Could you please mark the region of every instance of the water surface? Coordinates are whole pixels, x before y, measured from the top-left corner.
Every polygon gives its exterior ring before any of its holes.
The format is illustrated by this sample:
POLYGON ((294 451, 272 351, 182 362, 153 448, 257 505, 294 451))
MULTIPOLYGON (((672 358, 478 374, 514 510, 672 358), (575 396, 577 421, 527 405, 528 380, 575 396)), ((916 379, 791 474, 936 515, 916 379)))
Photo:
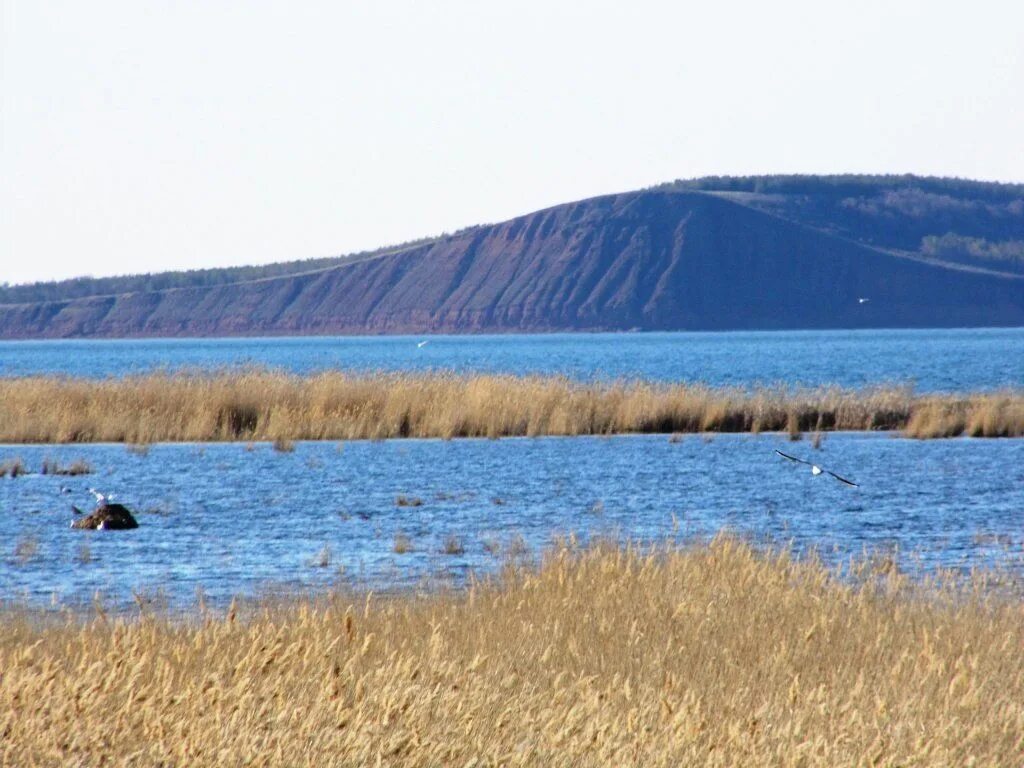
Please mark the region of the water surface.
POLYGON ((1020 570, 1024 537, 1024 439, 911 441, 878 434, 838 433, 826 436, 822 451, 772 435, 687 436, 675 444, 663 436, 561 437, 490 440, 408 440, 297 444, 294 453, 279 453, 266 444, 155 445, 143 456, 118 445, 0 446, 0 462, 18 455, 35 471, 46 457, 67 463, 84 457, 97 470, 92 476, 74 478, 38 475, 0 479, 0 598, 37 604, 89 602, 97 589, 116 605, 131 606, 134 594, 159 595, 173 606, 192 606, 200 587, 213 605, 269 591, 318 590, 341 584, 362 588, 389 589, 463 582, 469 572, 492 573, 520 538, 534 556, 564 535, 681 542, 710 537, 724 528, 765 543, 819 549, 832 563, 867 551, 900 549, 906 567, 924 573, 938 567, 1002 566, 1020 570), (70 504, 89 506, 88 485, 112 492, 137 512, 141 528, 127 532, 71 530, 70 504), (861 483, 855 489, 778 458, 775 448, 810 458, 861 483), (397 534, 409 538, 414 552, 400 555, 392 551, 397 534), (465 550, 455 555, 441 552, 449 536, 457 537, 465 550), (398 495, 422 499, 421 507, 397 507, 398 495))
POLYGON ((561 374, 584 380, 630 378, 743 386, 778 383, 856 387, 881 383, 913 384, 919 391, 962 391, 1024 386, 1024 328, 1010 329, 971 329, 580 334, 404 337, 400 336, 213 339, 86 340, 0 342, 0 376, 43 374, 100 377, 165 369, 207 369, 256 365, 303 373, 327 369, 409 371, 440 370, 526 374, 561 374))

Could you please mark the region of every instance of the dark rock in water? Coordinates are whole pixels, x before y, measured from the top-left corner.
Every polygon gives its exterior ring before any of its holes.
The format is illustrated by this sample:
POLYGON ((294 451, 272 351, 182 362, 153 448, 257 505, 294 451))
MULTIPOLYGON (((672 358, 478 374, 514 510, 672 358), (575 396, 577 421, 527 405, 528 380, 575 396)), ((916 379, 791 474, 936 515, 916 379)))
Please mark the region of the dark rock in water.
POLYGON ((74 520, 71 524, 71 528, 82 529, 107 530, 125 530, 138 528, 138 524, 134 517, 128 509, 119 503, 106 503, 100 505, 90 514, 82 518, 74 520))

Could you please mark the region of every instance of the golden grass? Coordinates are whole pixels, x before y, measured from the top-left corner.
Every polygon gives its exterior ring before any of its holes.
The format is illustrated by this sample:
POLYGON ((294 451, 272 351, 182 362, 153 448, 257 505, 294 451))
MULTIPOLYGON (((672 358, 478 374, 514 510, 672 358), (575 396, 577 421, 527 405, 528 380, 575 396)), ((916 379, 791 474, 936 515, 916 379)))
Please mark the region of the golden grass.
POLYGON ((1024 435, 1024 397, 1018 392, 1003 392, 968 402, 948 398, 936 397, 921 398, 907 420, 905 431, 909 436, 921 438, 935 438, 962 435, 994 437, 1019 437, 1024 435))
POLYGON ((610 547, 553 553, 539 570, 506 575, 504 581, 450 594, 351 600, 342 597, 174 622, 150 615, 135 619, 51 620, 15 613, 0 623, 0 763, 7 765, 89 765, 690 766, 1019 766, 1024 755, 1024 609, 1018 598, 976 587, 912 586, 893 570, 855 586, 836 582, 822 566, 756 552, 734 540, 720 539, 703 549, 652 553, 610 547))
POLYGON ((305 377, 264 371, 202 375, 157 374, 102 381, 40 377, 0 379, 0 442, 18 443, 121 442, 139 446, 159 441, 272 441, 284 451, 297 439, 373 439, 399 437, 491 437, 538 435, 784 431, 796 439, 806 430, 903 429, 913 437, 1024 435, 1024 391, 954 396, 916 396, 907 388, 879 388, 856 391, 828 388, 808 390, 764 389, 756 391, 638 382, 588 384, 555 377, 478 376, 393 374, 355 375, 334 372, 305 377))

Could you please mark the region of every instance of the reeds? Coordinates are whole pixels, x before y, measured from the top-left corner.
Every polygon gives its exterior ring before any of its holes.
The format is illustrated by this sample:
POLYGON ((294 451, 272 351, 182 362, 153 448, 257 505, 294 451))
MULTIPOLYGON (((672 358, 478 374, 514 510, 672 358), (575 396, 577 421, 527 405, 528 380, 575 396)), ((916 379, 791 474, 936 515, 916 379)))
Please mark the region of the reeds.
POLYGON ((14 557, 17 563, 23 565, 30 561, 38 554, 39 548, 38 538, 33 535, 28 535, 20 538, 16 543, 14 549, 14 557))
POLYGON ((41 474, 46 475, 69 476, 77 476, 89 474, 93 472, 92 466, 84 460, 77 460, 68 465, 63 465, 56 461, 48 459, 44 459, 41 470, 41 474))
POLYGON ((921 397, 909 415, 904 429, 907 435, 918 438, 937 438, 964 435, 979 437, 1019 437, 1024 435, 1024 396, 1019 392, 1005 392, 960 399, 936 397, 921 397))
POLYGON ((29 473, 24 462, 20 457, 11 459, 0 462, 0 478, 7 477, 15 478, 29 473))
POLYGON ((91 547, 86 543, 82 543, 78 548, 76 556, 77 562, 83 565, 91 563, 93 559, 91 547))
POLYGON ((461 538, 454 534, 450 534, 445 537, 441 551, 443 554, 450 555, 461 555, 465 553, 465 547, 461 538))
POLYGON ((330 546, 325 544, 317 554, 310 560, 311 567, 324 568, 331 566, 332 554, 330 546))
POLYGON ((283 453, 289 453, 294 452, 295 448, 293 441, 280 435, 274 438, 273 449, 278 452, 283 453))
POLYGON ((139 446, 159 441, 272 441, 278 450, 291 450, 294 440, 337 440, 406 437, 496 437, 534 435, 780 431, 796 438, 808 430, 904 430, 913 437, 1024 435, 1024 394, 1020 391, 957 395, 915 395, 908 388, 884 387, 861 390, 764 388, 753 391, 703 386, 641 382, 583 383, 559 377, 520 377, 499 375, 403 374, 351 375, 333 372, 303 377, 263 370, 215 374, 155 374, 102 381, 45 377, 0 379, 0 441, 13 443, 122 442, 139 446))
POLYGON ((503 581, 430 596, 343 597, 250 609, 233 605, 222 617, 207 613, 201 621, 172 622, 145 610, 137 619, 61 620, 8 611, 0 623, 0 765, 313 765, 716 766, 1019 765, 1024 751, 1024 614, 1019 598, 973 586, 908 584, 896 569, 863 564, 858 583, 841 583, 816 563, 797 563, 784 553, 764 555, 735 540, 719 539, 704 549, 653 552, 613 547, 552 552, 539 570, 507 571, 503 581))

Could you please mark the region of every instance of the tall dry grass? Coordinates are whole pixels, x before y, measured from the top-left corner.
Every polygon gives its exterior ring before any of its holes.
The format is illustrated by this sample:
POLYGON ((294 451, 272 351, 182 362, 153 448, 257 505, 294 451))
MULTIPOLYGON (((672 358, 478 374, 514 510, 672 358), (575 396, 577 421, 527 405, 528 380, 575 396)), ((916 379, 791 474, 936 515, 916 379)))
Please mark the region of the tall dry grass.
POLYGON ((1019 766, 1024 760, 1024 610, 1018 598, 941 586, 912 586, 893 571, 857 586, 838 583, 819 565, 795 563, 784 554, 764 556, 733 540, 721 539, 704 549, 654 553, 614 548, 557 552, 540 569, 457 594, 348 601, 342 597, 176 623, 150 616, 130 620, 44 621, 16 613, 0 621, 0 763, 7 765, 224 765, 795 766, 1019 766))
POLYGON ((479 376, 395 374, 349 375, 339 372, 303 377, 263 371, 211 375, 157 374, 101 381, 42 377, 0 379, 0 441, 20 443, 119 442, 144 445, 156 441, 270 440, 284 447, 296 439, 348 439, 406 437, 486 437, 583 434, 784 431, 797 438, 805 430, 905 429, 913 437, 933 437, 955 435, 1024 436, 1024 395, 1021 391, 957 396, 915 396, 909 389, 881 388, 853 391, 831 388, 801 390, 763 389, 756 391, 638 382, 592 384, 552 377, 479 376))
POLYGON ((1001 392, 980 397, 964 398, 924 397, 919 399, 909 416, 903 431, 910 436, 920 438, 937 438, 964 435, 979 437, 1019 437, 1024 435, 1024 396, 1019 392, 1001 392))

